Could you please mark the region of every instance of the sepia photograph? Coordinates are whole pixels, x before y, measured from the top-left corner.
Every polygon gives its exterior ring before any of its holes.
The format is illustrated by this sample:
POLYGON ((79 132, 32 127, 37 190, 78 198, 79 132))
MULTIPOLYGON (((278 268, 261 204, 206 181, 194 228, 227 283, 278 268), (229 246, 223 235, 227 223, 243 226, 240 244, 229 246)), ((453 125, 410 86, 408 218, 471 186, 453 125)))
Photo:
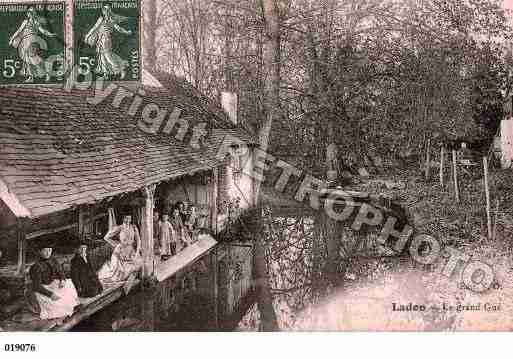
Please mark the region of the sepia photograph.
POLYGON ((55 332, 161 332, 185 333, 234 332, 337 332, 509 332, 513 330, 513 0, 0 0, 0 321, 0 352, 38 352, 38 346, 29 341, 4 341, 1 334, 55 332))

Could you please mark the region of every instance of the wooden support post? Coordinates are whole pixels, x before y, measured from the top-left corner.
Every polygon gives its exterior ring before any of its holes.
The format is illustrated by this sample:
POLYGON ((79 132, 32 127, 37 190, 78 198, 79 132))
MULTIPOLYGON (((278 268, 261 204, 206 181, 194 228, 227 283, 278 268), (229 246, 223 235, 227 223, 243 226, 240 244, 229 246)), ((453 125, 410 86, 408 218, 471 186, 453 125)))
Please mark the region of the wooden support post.
POLYGON ((426 181, 428 181, 430 177, 430 172, 431 162, 430 151, 431 151, 430 147, 431 145, 430 140, 429 138, 427 142, 426 155, 425 173, 425 177, 426 181))
POLYGON ((497 227, 498 216, 499 206, 499 199, 497 199, 496 202, 495 214, 493 224, 492 236, 492 240, 494 240, 496 239, 497 227))
POLYGON ((444 186, 444 158, 445 154, 444 151, 444 147, 442 144, 441 148, 440 157, 440 167, 439 172, 440 184, 443 189, 444 186))
POLYGON ((459 189, 458 184, 457 165, 457 156, 455 148, 454 150, 453 148, 452 153, 453 171, 453 175, 454 187, 456 198, 456 202, 460 203, 459 189))
POLYGON ((210 219, 211 227, 212 231, 216 234, 218 233, 218 200, 219 192, 218 194, 219 188, 219 171, 218 167, 213 167, 213 179, 211 187, 211 193, 212 197, 210 210, 210 214, 211 220, 210 219))
POLYGON ((26 254, 27 250, 26 233, 26 218, 17 218, 17 235, 18 255, 17 274, 24 277, 26 269, 26 254))
POLYGON ((488 172, 488 160, 487 156, 483 156, 483 163, 484 179, 484 183, 486 199, 486 205, 487 225, 488 239, 492 239, 492 231, 491 218, 490 197, 489 185, 488 172))
POLYGON ((86 210, 84 206, 80 206, 78 209, 78 234, 79 240, 83 240, 85 235, 85 224, 87 219, 87 215, 86 210))
POLYGON ((154 261, 154 245, 153 222, 154 200, 156 185, 151 185, 144 187, 143 192, 145 200, 145 204, 142 210, 141 227, 141 244, 143 263, 142 274, 143 280, 149 279, 154 273, 155 268, 154 261))
POLYGON ((213 230, 214 226, 213 218, 214 218, 213 212, 214 200, 214 171, 213 169, 209 179, 207 187, 207 195, 208 217, 208 227, 213 230))

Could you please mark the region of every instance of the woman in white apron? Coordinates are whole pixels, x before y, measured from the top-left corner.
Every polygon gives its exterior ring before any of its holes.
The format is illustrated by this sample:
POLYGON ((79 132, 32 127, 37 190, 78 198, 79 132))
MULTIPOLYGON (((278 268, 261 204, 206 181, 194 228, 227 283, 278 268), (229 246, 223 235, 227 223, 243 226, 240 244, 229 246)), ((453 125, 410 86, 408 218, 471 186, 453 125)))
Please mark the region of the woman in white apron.
POLYGON ((39 307, 39 314, 41 319, 53 319, 65 317, 72 315, 75 307, 80 304, 78 299, 78 295, 72 281, 66 278, 61 265, 55 258, 52 258, 52 249, 50 245, 46 244, 40 250, 40 256, 34 265, 30 268, 29 273, 35 298, 39 307))
POLYGON ((110 261, 106 262, 99 270, 98 275, 100 281, 105 284, 127 281, 131 274, 135 274, 142 266, 141 247, 141 243, 139 233, 137 227, 131 223, 131 216, 128 215, 124 217, 123 224, 115 227, 105 235, 104 240, 111 244, 114 248, 110 261), (119 242, 112 239, 117 236, 119 237, 119 242))

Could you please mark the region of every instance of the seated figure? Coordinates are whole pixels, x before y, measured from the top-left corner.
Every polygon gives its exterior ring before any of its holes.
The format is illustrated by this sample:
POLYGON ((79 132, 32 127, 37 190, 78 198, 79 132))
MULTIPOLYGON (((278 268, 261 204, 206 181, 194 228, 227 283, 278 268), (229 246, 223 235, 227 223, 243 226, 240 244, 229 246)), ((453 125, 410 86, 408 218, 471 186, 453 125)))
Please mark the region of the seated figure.
POLYGON ((71 280, 66 278, 62 267, 58 261, 52 257, 52 246, 49 244, 43 244, 39 251, 39 258, 30 268, 29 273, 32 283, 32 288, 35 299, 39 307, 39 315, 41 319, 53 319, 65 317, 72 315, 75 307, 79 304, 77 292, 71 280))
POLYGON ((137 273, 140 269, 142 265, 141 248, 141 243, 139 233, 137 227, 131 223, 131 215, 126 215, 123 220, 123 224, 115 227, 105 235, 104 240, 111 244, 114 248, 111 259, 104 264, 100 269, 98 273, 98 277, 103 284, 107 284, 126 281, 137 273), (112 240, 115 236, 119 236, 119 241, 112 240))
POLYGON ((104 290, 98 278, 97 274, 93 269, 90 261, 87 256, 87 244, 80 244, 76 254, 71 261, 71 278, 79 296, 83 298, 94 297, 100 294, 104 290))

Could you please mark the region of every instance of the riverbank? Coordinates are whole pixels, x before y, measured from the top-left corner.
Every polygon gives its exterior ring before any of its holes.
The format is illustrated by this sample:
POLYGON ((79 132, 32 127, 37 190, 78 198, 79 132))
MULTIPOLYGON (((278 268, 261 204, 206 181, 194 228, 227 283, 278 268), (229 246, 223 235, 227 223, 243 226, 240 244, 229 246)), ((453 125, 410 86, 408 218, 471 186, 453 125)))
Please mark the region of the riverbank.
POLYGON ((409 258, 385 258, 367 261, 355 260, 346 276, 346 287, 306 314, 298 322, 297 329, 342 330, 459 330, 513 330, 513 305, 510 299, 513 294, 513 286, 510 279, 513 274, 513 244, 511 240, 513 229, 512 211, 513 207, 512 175, 510 170, 497 170, 491 173, 492 203, 500 203, 492 210, 493 238, 487 236, 485 204, 482 178, 466 176, 462 178, 461 202, 457 204, 451 182, 443 187, 435 181, 426 181, 413 171, 398 171, 387 178, 377 178, 358 184, 355 189, 373 192, 385 192, 398 201, 406 208, 417 231, 435 236, 443 243, 457 249, 469 258, 485 262, 493 268, 496 283, 485 293, 474 293, 462 285, 461 276, 462 267, 458 265, 450 278, 439 273, 449 259, 443 258, 432 266, 417 265, 409 258), (394 302, 396 307, 400 305, 423 306, 425 310, 394 310, 394 302), (393 188, 387 187, 383 180, 399 184, 393 188))
MULTIPOLYGON (((496 284, 487 292, 478 295, 461 285, 461 266, 457 266, 451 278, 440 275, 439 270, 449 260, 443 256, 435 265, 425 266, 414 263, 408 256, 369 257, 358 254, 351 258, 344 279, 344 288, 327 292, 325 297, 311 297, 316 281, 312 279, 312 256, 310 248, 315 248, 311 228, 305 229, 305 223, 311 222, 312 212, 297 210, 296 218, 288 218, 280 228, 280 219, 274 222, 275 228, 270 246, 279 244, 281 256, 270 260, 276 264, 270 278, 279 278, 285 267, 295 275, 289 281, 274 283, 274 303, 282 329, 293 330, 512 330, 513 323, 503 318, 513 317, 513 309, 509 304, 513 289, 509 282, 512 272, 513 245, 509 242, 513 231, 513 198, 511 171, 493 170, 490 175, 490 185, 492 197, 492 221, 495 239, 488 239, 487 232, 483 180, 479 173, 463 172, 460 177, 460 203, 456 202, 451 180, 442 187, 436 180, 426 181, 417 169, 387 169, 383 174, 360 180, 346 189, 384 195, 396 201, 406 210, 410 224, 414 226, 416 232, 429 234, 439 239, 443 244, 457 249, 466 256, 491 264, 496 276, 496 284), (394 310, 394 302, 397 307, 426 307, 424 311, 394 310)), ((253 307, 239 325, 239 330, 256 330, 258 326, 258 311, 253 307)), ((345 233, 359 241, 375 242, 377 232, 357 234, 349 230, 345 233)), ((281 205, 281 199, 267 194, 268 203, 281 205)))

